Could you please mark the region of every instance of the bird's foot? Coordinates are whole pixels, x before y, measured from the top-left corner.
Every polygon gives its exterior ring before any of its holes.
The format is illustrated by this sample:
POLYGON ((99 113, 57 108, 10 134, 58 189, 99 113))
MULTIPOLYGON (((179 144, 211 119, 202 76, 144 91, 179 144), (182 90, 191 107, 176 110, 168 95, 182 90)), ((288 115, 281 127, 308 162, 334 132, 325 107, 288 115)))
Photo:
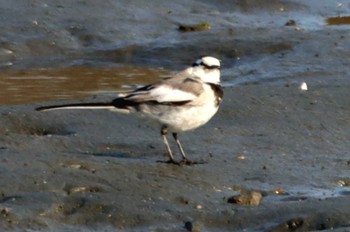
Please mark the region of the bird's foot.
POLYGON ((182 159, 181 161, 177 161, 172 159, 167 160, 169 161, 156 161, 160 163, 174 164, 180 166, 185 165, 189 166, 199 164, 205 164, 208 162, 204 161, 193 161, 186 159, 182 159))
POLYGON ((189 165, 187 166, 201 164, 205 164, 208 162, 206 161, 202 161, 204 160, 198 161, 194 161, 186 159, 182 159, 179 163, 181 164, 179 165, 189 165))

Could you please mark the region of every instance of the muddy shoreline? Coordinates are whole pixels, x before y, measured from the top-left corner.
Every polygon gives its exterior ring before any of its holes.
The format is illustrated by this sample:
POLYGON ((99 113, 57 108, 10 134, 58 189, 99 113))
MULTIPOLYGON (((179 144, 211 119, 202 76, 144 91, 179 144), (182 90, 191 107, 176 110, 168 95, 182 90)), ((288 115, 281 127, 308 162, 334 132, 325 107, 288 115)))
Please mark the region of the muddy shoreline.
POLYGON ((5 231, 175 231, 242 231, 350 231, 350 130, 350 84, 348 62, 350 44, 347 25, 335 26, 325 25, 324 19, 341 15, 350 15, 349 5, 318 0, 305 2, 297 0, 264 2, 258 1, 175 1, 168 5, 161 1, 153 0, 148 7, 141 1, 116 3, 112 1, 97 4, 90 0, 76 2, 34 1, 24 4, 0 0, 0 8, 7 19, 0 23, 3 34, 0 45, 0 82, 7 92, 0 96, 0 230, 5 231), (163 75, 181 69, 203 54, 216 56, 222 60, 222 78, 225 92, 224 101, 217 115, 206 125, 194 131, 179 135, 190 159, 207 160, 206 164, 180 167, 156 162, 166 158, 158 130, 143 124, 138 119, 106 111, 70 111, 36 112, 35 107, 63 102, 111 100, 115 95, 114 89, 148 83, 163 75), (258 206, 227 203, 228 199, 245 191, 259 192, 263 197, 258 206), (194 24, 208 22, 212 29, 198 32, 178 32, 179 24, 194 24), (49 84, 16 85, 16 81, 34 82, 35 77, 54 81, 49 84), (299 90, 301 82, 306 82, 308 91, 299 90), (113 70, 123 70, 124 74, 112 75, 113 70), (284 25, 291 20, 295 21, 291 26, 284 25), (15 95, 16 101, 6 101, 15 95), (48 91, 40 91, 46 87, 53 88, 48 91))
POLYGON ((295 86, 260 84, 229 88, 225 88, 225 100, 219 113, 209 124, 195 131, 181 135, 184 146, 191 158, 207 160, 208 164, 180 167, 156 162, 167 158, 162 155, 164 150, 157 131, 143 125, 137 120, 109 112, 72 111, 50 112, 34 112, 35 105, 29 105, 1 108, 1 148, 2 192, 1 204, 3 216, 0 225, 5 230, 20 230, 30 228, 36 230, 74 228, 74 230, 119 229, 134 231, 152 230, 171 231, 185 231, 184 223, 189 221, 200 227, 202 231, 288 231, 295 229, 302 231, 349 227, 349 188, 341 182, 348 183, 349 165, 349 134, 347 128, 350 113, 348 80, 332 82, 316 80, 309 83, 310 91, 302 92, 295 86), (239 188, 263 192, 265 196, 259 206, 240 206, 227 203, 228 198, 236 194, 239 188), (283 190, 283 195, 277 195, 272 192, 277 188, 283 190))

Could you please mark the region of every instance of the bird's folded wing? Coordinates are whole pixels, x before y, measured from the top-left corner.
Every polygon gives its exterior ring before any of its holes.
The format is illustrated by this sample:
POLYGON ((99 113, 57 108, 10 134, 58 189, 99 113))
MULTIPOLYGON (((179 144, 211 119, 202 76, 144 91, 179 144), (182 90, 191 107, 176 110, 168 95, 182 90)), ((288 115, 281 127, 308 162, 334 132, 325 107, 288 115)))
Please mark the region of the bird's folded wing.
POLYGON ((180 79, 176 78, 170 78, 162 81, 154 85, 147 86, 146 88, 142 88, 134 92, 127 97, 125 97, 129 100, 137 102, 156 101, 160 103, 180 102, 191 101, 198 97, 202 93, 203 89, 202 83, 198 80, 190 78, 184 78, 180 79))

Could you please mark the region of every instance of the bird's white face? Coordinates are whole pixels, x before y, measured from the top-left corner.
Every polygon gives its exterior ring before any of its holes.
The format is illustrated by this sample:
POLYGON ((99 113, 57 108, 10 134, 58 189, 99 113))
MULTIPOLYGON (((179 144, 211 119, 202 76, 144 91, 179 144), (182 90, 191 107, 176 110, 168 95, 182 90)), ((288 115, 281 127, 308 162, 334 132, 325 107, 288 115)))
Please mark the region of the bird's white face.
POLYGON ((194 74, 200 78, 204 82, 216 84, 220 84, 220 61, 214 57, 206 56, 199 59, 192 65, 193 71, 194 74))

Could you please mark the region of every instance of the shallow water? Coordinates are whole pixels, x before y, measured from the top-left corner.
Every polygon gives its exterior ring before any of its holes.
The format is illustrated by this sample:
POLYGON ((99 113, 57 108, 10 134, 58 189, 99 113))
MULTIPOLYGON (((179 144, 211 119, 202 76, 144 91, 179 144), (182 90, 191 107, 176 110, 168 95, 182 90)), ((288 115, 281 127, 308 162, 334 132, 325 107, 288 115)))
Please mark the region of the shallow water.
POLYGON ((325 21, 327 25, 349 25, 350 23, 350 16, 341 16, 337 17, 331 17, 326 19, 325 21))
POLYGON ((163 69, 136 67, 97 68, 81 67, 71 67, 60 69, 48 69, 21 71, 0 72, 0 84, 2 87, 0 94, 0 104, 7 105, 32 103, 37 102, 54 101, 76 99, 81 99, 95 94, 114 93, 126 91, 130 91, 134 87, 154 81, 171 73, 163 69))

